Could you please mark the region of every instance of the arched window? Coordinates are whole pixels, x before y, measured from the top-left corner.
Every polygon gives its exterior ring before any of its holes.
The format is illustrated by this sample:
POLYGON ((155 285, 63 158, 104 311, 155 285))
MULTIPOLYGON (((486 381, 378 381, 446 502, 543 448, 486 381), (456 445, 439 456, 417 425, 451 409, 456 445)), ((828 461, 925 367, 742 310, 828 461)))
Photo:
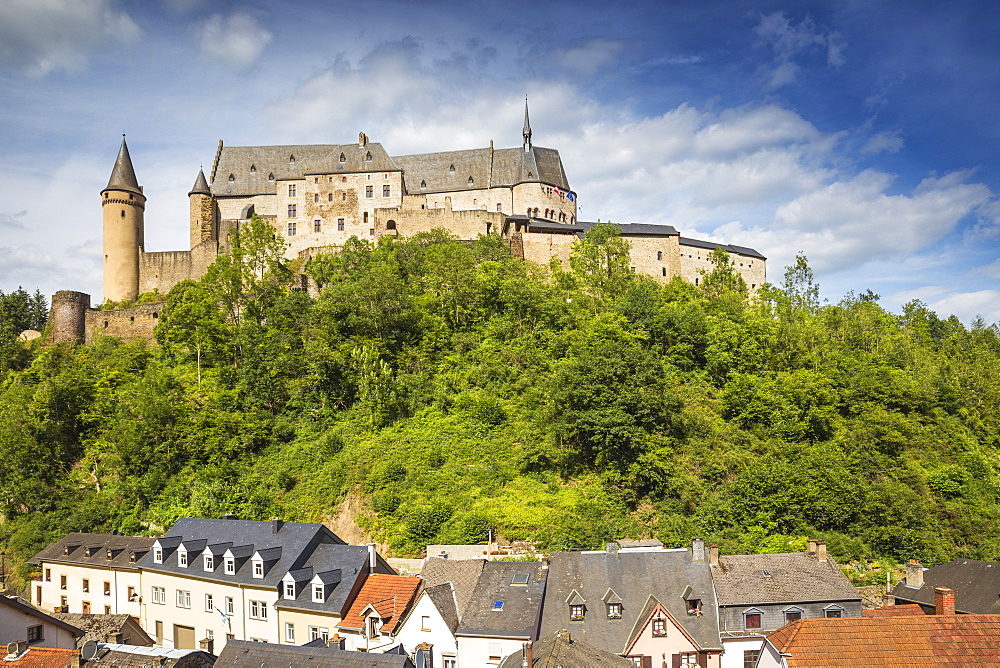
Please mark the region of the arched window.
POLYGON ((386 224, 386 229, 389 230, 395 230, 396 228, 396 222, 393 220, 388 220, 386 224))

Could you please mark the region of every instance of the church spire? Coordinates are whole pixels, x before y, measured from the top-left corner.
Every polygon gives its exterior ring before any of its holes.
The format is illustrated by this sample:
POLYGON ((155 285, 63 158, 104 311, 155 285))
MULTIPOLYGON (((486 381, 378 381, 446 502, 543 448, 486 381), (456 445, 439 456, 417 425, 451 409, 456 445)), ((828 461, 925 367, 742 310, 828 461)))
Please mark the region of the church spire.
POLYGON ((531 138, 532 132, 530 126, 528 110, 528 101, 526 95, 525 102, 525 110, 523 131, 524 145, 524 150, 527 151, 531 149, 531 138))
POLYGON ((137 181, 124 136, 120 150, 107 186, 104 190, 115 190, 143 194, 137 181))

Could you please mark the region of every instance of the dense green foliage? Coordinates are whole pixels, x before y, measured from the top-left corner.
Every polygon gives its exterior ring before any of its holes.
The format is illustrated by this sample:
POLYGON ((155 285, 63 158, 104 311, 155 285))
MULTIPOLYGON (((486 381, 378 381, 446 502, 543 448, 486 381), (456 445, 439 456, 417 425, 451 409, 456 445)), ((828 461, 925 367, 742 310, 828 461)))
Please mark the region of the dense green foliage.
POLYGON ((997 328, 940 318, 916 301, 894 316, 870 293, 823 305, 804 257, 788 270, 780 287, 767 287, 753 300, 721 251, 698 287, 677 280, 665 286, 631 273, 622 258, 626 242, 602 226, 577 245, 570 269, 536 267, 514 259, 496 236, 463 245, 442 231, 372 244, 352 238, 339 255, 318 256, 305 268, 323 288, 317 300, 293 288, 293 274, 280 263, 281 243, 255 222, 201 281, 181 283, 169 293, 157 331, 158 348, 103 339, 91 347, 1 347, 0 437, 0 540, 21 557, 68 530, 156 531, 182 516, 216 516, 229 511, 248 519, 326 520, 345 498, 361 510, 354 519, 398 554, 416 554, 426 542, 478 542, 493 528, 507 537, 537 539, 548 549, 592 547, 611 537, 654 535, 675 546, 698 534, 721 544, 724 552, 799 549, 805 535, 825 536, 836 558, 918 558, 931 565, 955 556, 993 558, 1000 550, 1000 343, 997 328))

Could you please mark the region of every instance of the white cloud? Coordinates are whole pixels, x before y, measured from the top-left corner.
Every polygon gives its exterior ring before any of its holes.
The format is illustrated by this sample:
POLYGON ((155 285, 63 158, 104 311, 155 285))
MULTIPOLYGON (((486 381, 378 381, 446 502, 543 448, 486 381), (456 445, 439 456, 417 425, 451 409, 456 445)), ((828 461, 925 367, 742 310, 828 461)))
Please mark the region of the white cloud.
POLYGON ((904 142, 899 131, 889 131, 872 135, 860 150, 861 154, 872 155, 884 152, 891 153, 898 153, 904 146, 904 142))
POLYGON ((775 12, 767 15, 761 15, 758 24, 754 29, 759 45, 770 47, 774 53, 773 67, 768 74, 769 86, 772 90, 790 84, 796 79, 799 69, 796 59, 816 50, 825 51, 827 65, 838 67, 846 62, 843 52, 847 46, 840 33, 824 29, 816 25, 808 16, 796 25, 781 12, 775 12))
POLYGON ((1000 258, 987 265, 976 268, 970 273, 982 274, 990 278, 996 279, 1000 279, 1000 258))
POLYGON ((961 320, 968 323, 974 320, 977 316, 981 316, 989 323, 1000 323, 1000 291, 989 289, 970 292, 954 292, 932 302, 927 306, 942 318, 946 318, 951 315, 955 315, 961 320))
POLYGON ((116 43, 133 44, 142 32, 126 12, 114 10, 109 0, 4 0, 0 5, 0 65, 37 78, 55 70, 77 71, 85 67, 89 53, 116 43))
POLYGON ((554 47, 548 50, 532 49, 521 62, 530 70, 538 73, 557 72, 561 75, 582 76, 590 76, 614 66, 626 44, 620 40, 594 37, 576 39, 565 46, 554 47))
POLYGON ((199 44, 202 54, 210 59, 218 61, 237 71, 246 71, 254 65, 267 45, 274 36, 253 17, 246 13, 237 12, 228 16, 214 15, 208 19, 198 28, 199 44))

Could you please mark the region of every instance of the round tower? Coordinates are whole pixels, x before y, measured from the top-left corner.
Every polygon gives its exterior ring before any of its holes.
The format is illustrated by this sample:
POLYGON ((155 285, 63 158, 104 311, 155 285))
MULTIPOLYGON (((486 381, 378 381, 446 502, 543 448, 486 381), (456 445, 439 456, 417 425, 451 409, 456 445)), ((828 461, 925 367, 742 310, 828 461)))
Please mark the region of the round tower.
POLYGON ((50 310, 51 340, 56 343, 65 342, 75 343, 84 341, 86 313, 90 306, 90 295, 74 291, 59 291, 52 297, 50 310))
POLYGON ((108 186, 101 192, 103 211, 104 283, 104 300, 118 302, 124 300, 133 300, 138 296, 139 278, 139 255, 144 244, 144 212, 145 198, 136 178, 124 137, 108 186))

